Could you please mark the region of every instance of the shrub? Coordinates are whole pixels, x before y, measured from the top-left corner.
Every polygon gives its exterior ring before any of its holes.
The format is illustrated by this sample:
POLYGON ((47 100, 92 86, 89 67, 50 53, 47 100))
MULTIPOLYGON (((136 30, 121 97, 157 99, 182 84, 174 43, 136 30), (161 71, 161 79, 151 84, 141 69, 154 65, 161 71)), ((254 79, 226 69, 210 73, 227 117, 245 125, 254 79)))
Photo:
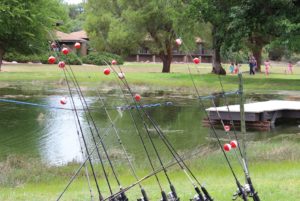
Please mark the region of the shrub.
POLYGON ((93 52, 83 57, 82 58, 83 63, 89 64, 100 65, 106 65, 106 63, 110 63, 112 60, 116 60, 118 63, 118 64, 122 65, 124 62, 123 58, 118 55, 112 54, 113 53, 103 52, 93 52))
MULTIPOLYGON (((17 53, 8 53, 4 55, 4 60, 9 61, 9 62, 16 61, 19 63, 29 63, 27 62, 39 63, 48 64, 48 59, 50 55, 51 54, 29 55, 25 55, 17 53)), ((67 55, 63 55, 62 53, 57 53, 52 55, 59 58, 56 63, 57 63, 60 61, 64 61, 67 63, 65 64, 78 65, 82 65, 82 61, 81 60, 75 53, 71 52, 67 55)))

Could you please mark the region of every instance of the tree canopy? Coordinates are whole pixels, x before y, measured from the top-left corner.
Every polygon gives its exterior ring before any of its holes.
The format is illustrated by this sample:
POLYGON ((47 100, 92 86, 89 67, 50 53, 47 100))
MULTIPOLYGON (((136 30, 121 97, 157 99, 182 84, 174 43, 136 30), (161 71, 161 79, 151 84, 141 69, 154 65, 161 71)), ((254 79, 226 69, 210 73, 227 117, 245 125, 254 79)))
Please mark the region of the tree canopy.
POLYGON ((147 1, 139 0, 134 1, 116 0, 112 1, 98 0, 90 0, 87 4, 87 18, 86 29, 91 37, 92 43, 99 50, 111 51, 120 54, 125 54, 136 53, 140 47, 145 47, 149 49, 151 53, 158 55, 163 62, 163 68, 162 72, 170 72, 170 66, 173 55, 173 49, 175 46, 175 39, 178 37, 184 38, 185 45, 191 47, 195 46, 195 37, 200 35, 199 23, 191 18, 187 18, 184 12, 187 5, 182 1, 171 1, 151 0, 147 1))
POLYGON ((47 39, 48 41, 50 31, 54 29, 56 24, 66 17, 66 13, 64 7, 61 6, 61 2, 58 0, 0 0, 0 63, 1 66, 3 56, 5 52, 10 51, 15 51, 25 53, 31 53, 40 49, 47 44, 47 39))

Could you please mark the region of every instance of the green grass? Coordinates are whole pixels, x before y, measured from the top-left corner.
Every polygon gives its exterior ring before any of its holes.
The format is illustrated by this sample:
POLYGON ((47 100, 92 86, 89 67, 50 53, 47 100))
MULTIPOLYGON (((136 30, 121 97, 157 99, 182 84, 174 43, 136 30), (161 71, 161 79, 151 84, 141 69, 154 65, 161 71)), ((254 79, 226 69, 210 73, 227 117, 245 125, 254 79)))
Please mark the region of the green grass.
MULTIPOLYGON (((292 201, 299 200, 300 178, 299 170, 300 166, 300 158, 299 133, 288 137, 282 136, 276 137, 260 142, 253 142, 248 144, 248 157, 252 179, 256 189, 259 193, 261 200, 275 201, 292 201)), ((22 158, 13 156, 1 163, 2 172, 0 174, 0 178, 3 178, 3 174, 9 178, 9 184, 0 183, 0 200, 9 201, 20 200, 18 201, 55 200, 66 185, 70 177, 79 165, 74 163, 60 167, 49 167, 33 159, 22 158), (16 175, 17 171, 19 176, 9 177, 12 175, 16 175)), ((219 149, 208 146, 203 148, 194 150, 194 159, 186 161, 196 175, 209 191, 216 200, 231 200, 232 193, 236 190, 235 182, 219 149)), ((194 192, 192 186, 186 177, 178 167, 172 167, 169 172, 172 181, 182 200, 187 200, 193 196, 194 192)), ((76 179, 64 196, 62 200, 87 200, 89 196, 88 186, 83 171, 77 179, 76 179)), ((160 196, 159 190, 153 177, 142 183, 147 192, 151 200, 158 200, 160 196)), ((120 176, 121 183, 126 186, 134 182, 134 178, 130 174, 129 169, 123 165, 117 167, 117 171, 120 176)), ((230 152, 228 156, 239 179, 243 182, 243 174, 238 162, 234 159, 234 152, 230 152)), ((130 200, 134 200, 140 196, 139 189, 135 187, 127 193, 130 200)), ((104 195, 110 195, 103 176, 99 180, 101 189, 104 195)), ((149 168, 145 169, 142 165, 137 165, 138 171, 140 178, 150 172, 149 168)), ((158 175, 161 180, 166 191, 169 191, 168 184, 162 173, 158 175)), ((118 189, 116 183, 112 181, 114 192, 118 189)), ((110 172, 110 179, 113 181, 112 173, 110 172)), ((93 187, 94 194, 96 192, 95 186, 93 187)), ((100 170, 99 165, 95 169, 100 170)))
MULTIPOLYGON (((298 192, 300 188, 300 156, 299 133, 289 137, 281 136, 261 142, 250 143, 248 147, 248 153, 251 175, 256 188, 262 200, 269 201, 291 201, 300 200, 300 196, 298 192)), ((48 166, 36 159, 20 156, 12 156, 0 163, 0 201, 40 201, 55 200, 79 165, 74 163, 59 167, 48 166)), ((136 63, 127 63, 122 67, 130 84, 142 91, 160 91, 174 93, 189 94, 194 93, 194 88, 187 70, 186 64, 176 64, 172 66, 172 74, 161 74, 161 64, 136 63)), ((197 176, 205 185, 214 198, 221 201, 231 200, 232 193, 236 190, 233 178, 219 150, 211 147, 203 150, 193 150, 198 153, 195 159, 187 161, 197 176)), ((25 88, 40 90, 42 88, 66 88, 63 72, 54 65, 16 65, 8 64, 3 66, 3 70, 0 74, 0 87, 18 84, 25 88)), ((244 85, 246 92, 261 91, 265 93, 273 92, 277 90, 300 90, 299 78, 300 70, 296 66, 294 75, 284 75, 285 65, 271 68, 272 74, 267 77, 263 74, 251 76, 244 72, 244 85)), ((105 67, 91 66, 73 66, 74 70, 81 85, 89 88, 98 87, 109 90, 116 86, 115 76, 104 76, 102 72, 105 67)), ((197 86, 202 94, 209 94, 215 91, 221 91, 218 76, 209 74, 211 68, 209 64, 201 64, 198 69, 191 65, 193 76, 197 86), (200 74, 196 73, 199 69, 200 74)), ((89 194, 86 180, 83 171, 61 200, 76 201, 88 200, 89 194)), ((192 197, 194 193, 192 187, 186 178, 178 168, 171 168, 170 175, 180 197, 184 201, 192 197)), ((159 190, 153 178, 143 183, 151 200, 159 200, 159 190)), ((236 75, 221 76, 225 90, 237 89, 238 80, 236 75)), ((123 185, 127 186, 134 181, 126 166, 117 167, 123 185)), ((151 171, 143 165, 138 164, 138 173, 140 177, 151 171)), ((137 187, 127 194, 133 200, 140 196, 137 187)), ((238 162, 234 162, 233 166, 242 181, 243 176, 238 162)), ((100 179, 104 195, 109 195, 103 176, 100 179)), ((164 188, 168 189, 166 180, 162 179, 164 188)), ((234 154, 230 153, 229 158, 234 160, 234 154)), ((100 167, 96 167, 100 176, 100 167)), ((118 187, 113 182, 114 190, 118 187)), ((247 69, 247 64, 241 67, 247 69)), ((110 171, 110 179, 113 176, 110 171)), ((160 174, 160 178, 165 178, 160 174)))
MULTIPOLYGON (((161 69, 161 64, 136 63, 126 63, 122 68, 125 73, 129 84, 139 87, 147 91, 168 91, 184 93, 193 93, 194 89, 188 69, 187 64, 172 64, 172 73, 168 74, 160 73, 161 69)), ((3 72, 0 73, 0 83, 16 83, 14 82, 24 83, 30 87, 32 85, 41 85, 45 84, 53 88, 62 87, 64 80, 64 73, 55 65, 38 65, 20 64, 16 65, 10 64, 3 65, 3 72)), ((284 75, 285 65, 272 67, 272 74, 267 77, 262 73, 252 76, 245 72, 244 75, 245 90, 250 92, 253 91, 290 90, 300 90, 299 80, 300 69, 295 67, 293 75, 284 75)), ((106 76, 102 73, 105 66, 90 66, 72 66, 78 80, 82 86, 94 87, 98 86, 105 89, 115 88, 117 84, 115 76, 106 76)), ((221 91, 218 76, 209 73, 211 69, 210 64, 202 64, 199 66, 190 65, 194 80, 200 92, 204 94, 208 92, 221 91)), ((229 75, 225 76, 220 76, 226 90, 232 90, 237 88, 238 80, 236 75, 229 75)), ((243 72, 249 69, 245 63, 242 68, 243 72)))

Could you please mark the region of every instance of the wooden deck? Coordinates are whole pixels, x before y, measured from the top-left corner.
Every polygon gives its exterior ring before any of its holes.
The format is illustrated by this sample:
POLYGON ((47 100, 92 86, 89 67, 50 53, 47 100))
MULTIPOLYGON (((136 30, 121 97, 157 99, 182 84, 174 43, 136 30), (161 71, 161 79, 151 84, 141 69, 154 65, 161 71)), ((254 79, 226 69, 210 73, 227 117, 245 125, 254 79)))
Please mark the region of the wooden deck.
MULTIPOLYGON (((245 117, 246 125, 253 125, 254 128, 257 123, 258 128, 263 125, 266 127, 274 126, 277 119, 281 118, 286 119, 300 119, 300 101, 292 101, 274 100, 269 101, 250 103, 244 105, 245 109, 245 117)), ((217 124, 221 119, 224 121, 240 121, 240 105, 229 105, 231 106, 213 107, 206 109, 212 122, 217 124)))

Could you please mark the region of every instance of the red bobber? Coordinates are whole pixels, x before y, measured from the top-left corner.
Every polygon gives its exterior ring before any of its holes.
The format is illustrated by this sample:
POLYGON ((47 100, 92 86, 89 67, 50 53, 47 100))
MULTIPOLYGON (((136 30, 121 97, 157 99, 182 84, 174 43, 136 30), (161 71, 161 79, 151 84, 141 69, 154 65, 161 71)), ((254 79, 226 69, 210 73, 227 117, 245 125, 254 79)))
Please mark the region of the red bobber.
POLYGON ((176 45, 180 46, 182 44, 182 40, 179 38, 175 40, 176 44, 176 45))
POLYGON ((117 61, 116 60, 112 60, 111 63, 112 65, 116 65, 117 63, 117 61))
POLYGON ((236 149, 238 144, 236 140, 232 140, 230 143, 230 144, 233 149, 234 149, 235 147, 236 149))
POLYGON ((69 49, 67 48, 63 48, 62 51, 63 54, 66 55, 69 53, 69 49))
POLYGON ((136 93, 134 97, 137 102, 139 102, 141 99, 141 95, 137 94, 136 93))
POLYGON ((105 68, 103 72, 105 75, 109 75, 111 71, 110 68, 105 68))
POLYGON ((48 63, 50 64, 54 64, 56 62, 56 58, 54 56, 50 56, 48 59, 48 63))
POLYGON ((227 132, 231 131, 230 130, 230 126, 228 125, 224 125, 224 130, 227 132))
POLYGON ((63 105, 65 105, 67 103, 67 99, 68 98, 64 97, 60 99, 60 103, 63 105))
POLYGON ((193 59, 193 61, 195 64, 199 64, 200 63, 200 59, 196 57, 196 58, 193 59))
POLYGON ((78 42, 76 42, 74 46, 76 49, 80 49, 81 48, 81 44, 78 42))
POLYGON ((64 68, 65 66, 65 62, 64 61, 60 61, 58 64, 59 68, 64 68))
POLYGON ((231 149, 231 145, 227 143, 226 145, 225 143, 223 147, 226 152, 229 152, 231 149))

